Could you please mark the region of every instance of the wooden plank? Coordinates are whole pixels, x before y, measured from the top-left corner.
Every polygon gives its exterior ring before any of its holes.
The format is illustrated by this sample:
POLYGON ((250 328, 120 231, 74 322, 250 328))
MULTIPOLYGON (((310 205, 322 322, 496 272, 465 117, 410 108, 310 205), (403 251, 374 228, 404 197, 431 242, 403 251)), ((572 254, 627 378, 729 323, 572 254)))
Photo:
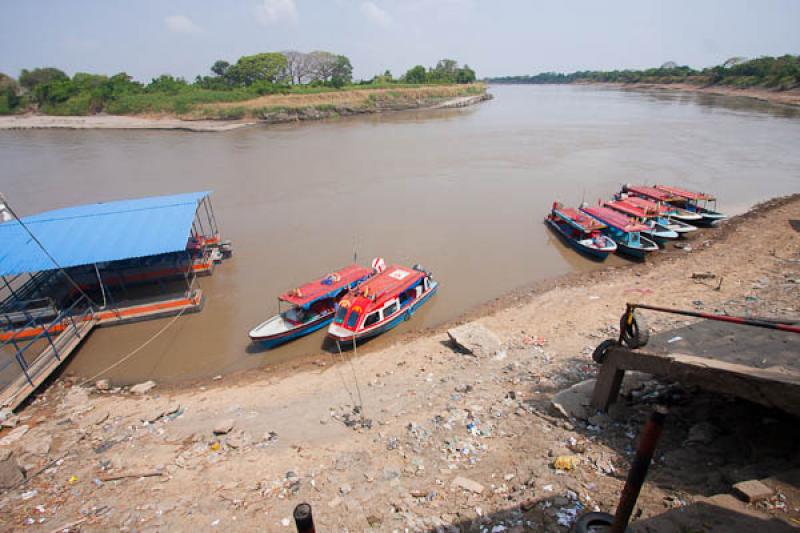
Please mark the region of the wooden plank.
POLYGON ((592 406, 605 411, 618 395, 621 378, 616 378, 626 370, 635 370, 723 394, 733 395, 768 407, 777 408, 796 415, 800 415, 800 372, 789 369, 763 369, 696 356, 681 354, 660 355, 618 347, 610 349, 601 369, 592 399, 592 406))

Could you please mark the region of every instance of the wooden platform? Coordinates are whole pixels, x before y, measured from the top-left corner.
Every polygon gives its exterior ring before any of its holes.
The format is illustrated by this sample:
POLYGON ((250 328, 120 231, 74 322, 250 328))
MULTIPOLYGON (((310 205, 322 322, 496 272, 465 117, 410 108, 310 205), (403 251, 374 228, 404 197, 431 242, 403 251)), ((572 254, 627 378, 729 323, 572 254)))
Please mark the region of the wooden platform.
POLYGON ((19 377, 0 392, 0 407, 8 407, 14 410, 32 393, 65 361, 83 341, 89 333, 97 324, 97 320, 92 319, 82 322, 76 322, 76 326, 53 338, 53 344, 57 349, 58 357, 53 346, 49 346, 29 365, 28 374, 31 378, 30 382, 25 374, 21 373, 19 377))
POLYGON ((658 354, 642 350, 633 351, 620 347, 610 349, 601 368, 592 397, 592 407, 605 411, 617 399, 625 370, 641 371, 659 377, 706 389, 718 393, 736 396, 769 407, 777 408, 800 417, 800 371, 782 366, 762 368, 706 357, 676 353, 658 354))

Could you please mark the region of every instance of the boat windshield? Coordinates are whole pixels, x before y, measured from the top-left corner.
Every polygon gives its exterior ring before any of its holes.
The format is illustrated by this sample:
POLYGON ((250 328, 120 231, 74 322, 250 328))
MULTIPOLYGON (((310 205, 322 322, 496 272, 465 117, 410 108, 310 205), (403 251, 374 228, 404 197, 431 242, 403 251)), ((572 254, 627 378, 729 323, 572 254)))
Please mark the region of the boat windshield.
POLYGON ((336 314, 335 319, 335 323, 340 324, 342 324, 348 309, 346 307, 342 307, 340 306, 337 311, 336 314))
POLYGON ((347 321, 347 327, 352 328, 350 329, 355 328, 360 316, 358 312, 359 311, 352 310, 349 315, 347 321))

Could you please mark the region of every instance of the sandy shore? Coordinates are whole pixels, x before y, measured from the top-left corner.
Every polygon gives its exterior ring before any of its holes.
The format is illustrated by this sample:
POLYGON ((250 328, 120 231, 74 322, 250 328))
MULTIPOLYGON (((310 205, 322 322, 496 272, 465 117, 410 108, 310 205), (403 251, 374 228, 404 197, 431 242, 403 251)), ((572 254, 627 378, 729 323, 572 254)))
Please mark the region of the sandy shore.
POLYGON ((599 85, 623 89, 642 90, 655 90, 684 91, 716 95, 751 98, 775 104, 796 106, 800 106, 800 89, 793 89, 782 91, 759 88, 753 88, 741 89, 723 86, 702 86, 685 83, 663 84, 637 83, 603 83, 599 85))
MULTIPOLYGON (((475 357, 453 349, 442 330, 365 355, 330 356, 309 369, 280 377, 260 370, 179 389, 154 388, 142 396, 125 391, 99 392, 60 378, 18 416, 15 428, 0 432, 0 482, 9 479, 18 464, 27 475, 0 494, 0 523, 3 530, 51 531, 68 523, 83 531, 294 530, 289 518, 295 505, 305 501, 313 504, 318 530, 566 531, 572 514, 583 509, 613 510, 631 459, 630 450, 650 408, 647 398, 676 394, 675 388, 652 381, 625 380, 634 397, 611 416, 564 420, 553 415, 549 402, 555 392, 596 374, 590 351, 604 338, 613 337, 626 301, 756 315, 791 316, 800 312, 800 234, 789 227, 789 219, 800 219, 800 195, 768 204, 697 236, 685 248, 654 262, 560 279, 551 289, 518 294, 501 308, 468 323, 494 331, 504 346, 493 355, 475 357), (709 271, 725 281, 720 287, 692 279, 692 273, 709 271), (559 456, 573 457, 570 468, 557 469, 552 465, 559 456)), ((757 425, 780 415, 749 414, 741 406, 701 396, 677 407, 639 502, 639 524, 652 524, 669 509, 688 510, 713 493, 727 492, 743 467, 738 455, 747 419, 757 425), (686 448, 710 408, 718 425, 733 415, 739 433, 731 435, 718 428, 701 448, 686 448)), ((787 452, 770 441, 768 473, 800 467, 800 459, 790 434, 787 452)), ((783 508, 748 509, 758 520, 798 518, 799 501, 788 495, 783 508)), ((665 333, 688 322, 683 318, 654 314, 649 321, 654 331, 665 333)), ((653 527, 636 531, 675 531, 653 527)))
MULTIPOLYGON (((223 132, 260 124, 270 124, 311 120, 319 120, 351 114, 363 114, 413 109, 439 109, 464 107, 477 104, 489 98, 487 94, 449 98, 431 105, 424 100, 404 101, 398 104, 388 104, 382 107, 359 107, 346 102, 343 107, 320 111, 312 107, 299 108, 295 111, 288 109, 276 112, 264 113, 259 119, 231 120, 187 120, 171 117, 152 117, 101 115, 81 117, 73 116, 28 115, 0 116, 0 130, 57 129, 109 129, 174 130, 196 132, 223 132)), ((241 105, 249 103, 243 101, 241 105)))
POLYGON ((198 132, 224 132, 256 124, 255 121, 182 120, 174 118, 154 118, 108 115, 101 115, 81 117, 71 116, 22 115, 20 116, 0 116, 0 130, 55 129, 116 129, 175 130, 198 132))

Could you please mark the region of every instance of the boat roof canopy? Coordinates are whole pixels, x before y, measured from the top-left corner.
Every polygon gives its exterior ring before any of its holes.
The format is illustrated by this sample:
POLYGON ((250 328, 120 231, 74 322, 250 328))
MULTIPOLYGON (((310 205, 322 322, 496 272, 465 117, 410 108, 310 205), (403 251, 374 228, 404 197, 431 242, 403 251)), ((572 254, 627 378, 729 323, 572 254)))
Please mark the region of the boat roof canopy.
POLYGON ((611 208, 636 217, 650 218, 659 215, 655 205, 656 204, 648 205, 639 205, 626 199, 624 200, 619 200, 606 202, 604 205, 611 208))
POLYGON ((661 185, 654 186, 659 190, 663 191, 674 196, 678 196, 685 199, 692 200, 714 200, 715 198, 709 194, 687 190, 676 187, 661 185))
POLYGON ((21 218, 24 224, 36 238, 35 241, 18 220, 0 223, 0 275, 12 275, 136 258, 181 251, 186 249, 198 205, 212 191, 189 193, 96 203, 53 210, 21 218), (38 245, 37 239, 47 251, 38 245))
POLYGON ((566 208, 560 205, 553 210, 560 218, 577 229, 586 233, 591 233, 592 231, 601 230, 606 227, 603 223, 575 209, 571 208, 566 208))
POLYGON ((320 299, 336 297, 342 289, 346 288, 351 284, 368 277, 373 272, 369 269, 356 264, 353 264, 328 274, 323 277, 303 285, 297 288, 282 294, 278 299, 299 306, 306 306, 320 299))
POLYGON ((394 264, 389 266, 382 272, 369 280, 358 288, 357 295, 353 303, 367 310, 366 302, 362 302, 362 298, 371 301, 370 307, 378 307, 388 300, 395 296, 403 290, 419 281, 425 273, 399 265, 394 264))
POLYGON ((582 209, 588 214, 599 219, 607 224, 624 232, 637 232, 650 230, 647 226, 636 222, 623 214, 606 207, 587 207, 582 209))
POLYGON ((669 208, 663 205, 653 201, 641 197, 635 196, 628 196, 624 201, 632 205, 653 210, 657 210, 658 213, 667 213, 669 210, 669 208))
POLYGON ((654 199, 658 201, 669 201, 673 199, 673 196, 661 190, 654 187, 641 185, 626 185, 624 190, 637 194, 643 195, 654 199))

